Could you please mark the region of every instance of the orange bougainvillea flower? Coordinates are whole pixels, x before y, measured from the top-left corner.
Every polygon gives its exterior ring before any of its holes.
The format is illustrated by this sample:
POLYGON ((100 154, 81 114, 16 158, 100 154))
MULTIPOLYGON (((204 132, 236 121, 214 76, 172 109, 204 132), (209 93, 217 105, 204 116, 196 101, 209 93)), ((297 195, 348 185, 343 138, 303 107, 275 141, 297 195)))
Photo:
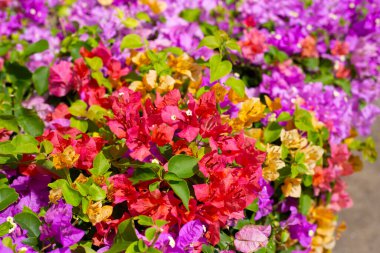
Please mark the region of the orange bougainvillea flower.
POLYGON ((67 146, 62 153, 53 154, 52 156, 53 158, 53 164, 55 168, 59 170, 62 169, 69 169, 73 167, 78 160, 79 158, 79 154, 77 154, 72 146, 67 146))

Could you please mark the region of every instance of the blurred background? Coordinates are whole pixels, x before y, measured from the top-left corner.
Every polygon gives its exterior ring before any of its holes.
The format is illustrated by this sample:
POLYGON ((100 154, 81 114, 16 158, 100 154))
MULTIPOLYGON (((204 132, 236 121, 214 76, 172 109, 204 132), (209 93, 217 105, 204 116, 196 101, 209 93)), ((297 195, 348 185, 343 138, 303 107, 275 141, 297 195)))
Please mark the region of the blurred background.
MULTIPOLYGON (((378 237, 380 230, 380 188, 376 188, 380 186, 380 159, 378 159, 376 163, 365 163, 362 171, 351 176, 345 180, 348 184, 348 190, 354 202, 354 206, 352 208, 344 210, 340 216, 340 221, 345 221, 347 225, 347 229, 343 234, 342 238, 338 241, 333 253, 359 253, 380 252, 380 238, 378 237)), ((380 155, 380 121, 379 118, 373 128, 372 135, 377 145, 377 151, 380 155)))

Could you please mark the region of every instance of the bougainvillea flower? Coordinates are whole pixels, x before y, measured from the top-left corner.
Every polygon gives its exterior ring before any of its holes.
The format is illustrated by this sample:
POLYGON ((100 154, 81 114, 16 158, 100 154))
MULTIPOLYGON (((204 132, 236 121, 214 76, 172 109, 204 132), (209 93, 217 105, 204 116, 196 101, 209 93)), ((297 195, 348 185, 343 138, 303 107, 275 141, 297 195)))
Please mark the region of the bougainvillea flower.
POLYGON ((73 87, 73 73, 71 67, 72 67, 70 62, 64 61, 60 61, 60 62, 55 64, 50 68, 49 83, 49 92, 50 94, 58 97, 62 97, 68 94, 68 93, 73 87))
POLYGON ((245 225, 240 231, 236 233, 235 237, 234 244, 237 250, 242 252, 245 253, 254 252, 261 248, 265 247, 268 243, 268 239, 271 233, 271 226, 249 225, 245 225))
POLYGON ((282 228, 287 228, 290 234, 290 237, 293 239, 299 240, 300 244, 304 247, 309 247, 316 230, 317 226, 308 222, 305 216, 298 212, 296 207, 290 207, 291 214, 287 220, 280 223, 282 228))
POLYGON ((62 202, 64 201, 59 201, 58 204, 54 205, 48 209, 44 217, 44 224, 40 227, 41 233, 41 240, 48 240, 49 238, 53 238, 63 246, 68 247, 80 241, 80 239, 84 236, 85 232, 75 227, 71 224, 72 214, 72 206, 66 204, 62 202))

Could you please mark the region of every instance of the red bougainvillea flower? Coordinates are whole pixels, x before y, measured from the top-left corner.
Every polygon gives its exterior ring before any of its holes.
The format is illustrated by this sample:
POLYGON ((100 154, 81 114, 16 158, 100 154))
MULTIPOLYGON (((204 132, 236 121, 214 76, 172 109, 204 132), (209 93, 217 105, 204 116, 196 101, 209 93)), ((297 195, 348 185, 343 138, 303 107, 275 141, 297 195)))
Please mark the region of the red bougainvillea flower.
POLYGON ((50 141, 53 145, 53 149, 52 154, 62 153, 67 147, 72 146, 74 149, 76 154, 79 155, 79 159, 75 163, 74 167, 81 169, 90 169, 93 165, 93 161, 95 157, 100 151, 105 143, 105 141, 100 137, 91 137, 84 133, 74 128, 63 127, 59 127, 54 130, 46 130, 43 135, 37 138, 41 143, 44 139, 50 141), (81 138, 75 138, 79 135, 81 135, 81 138))
MULTIPOLYGON (((154 104, 149 98, 141 107, 141 95, 125 88, 121 88, 110 97, 114 115, 107 123, 113 133, 119 138, 124 138, 129 150, 127 154, 133 159, 141 161, 150 161, 159 157, 153 150, 159 146, 171 145, 173 154, 184 153, 190 155, 194 155, 189 143, 197 137, 207 139, 208 152, 199 160, 199 169, 207 179, 207 183, 193 184, 195 198, 190 198, 188 211, 181 202, 182 202, 172 190, 166 191, 155 190, 149 192, 148 183, 133 185, 127 175, 110 177, 111 187, 108 193, 115 203, 126 202, 131 216, 146 215, 156 219, 165 219, 170 223, 166 229, 175 224, 179 225, 194 219, 200 219, 207 227, 206 237, 211 244, 217 244, 219 240, 219 230, 231 219, 240 219, 244 217, 243 210, 253 202, 260 190, 261 166, 265 159, 265 153, 257 150, 255 146, 256 141, 246 136, 242 133, 231 134, 232 130, 228 124, 223 124, 217 106, 214 91, 206 92, 197 100, 190 95, 182 99, 176 89, 163 96, 157 95, 154 104)), ((167 168, 165 158, 159 158, 163 165, 167 168)), ((161 183, 164 188, 166 183, 161 183)))

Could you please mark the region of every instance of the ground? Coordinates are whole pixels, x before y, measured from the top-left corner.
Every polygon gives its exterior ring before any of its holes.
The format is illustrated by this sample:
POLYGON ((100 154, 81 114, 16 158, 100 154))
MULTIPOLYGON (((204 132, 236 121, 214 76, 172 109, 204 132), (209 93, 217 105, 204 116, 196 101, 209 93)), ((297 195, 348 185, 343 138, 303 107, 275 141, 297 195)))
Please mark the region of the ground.
MULTIPOLYGON (((380 184, 380 159, 375 163, 371 164, 367 163, 364 166, 364 170, 349 177, 346 180, 349 186, 348 190, 354 202, 354 206, 353 207, 342 212, 340 219, 346 221, 348 228, 341 239, 337 243, 334 253, 359 253, 380 252, 380 240, 377 236, 380 224, 380 189, 376 189, 380 184)), ((373 128, 373 136, 377 144, 377 150, 380 155, 380 121, 379 119, 373 128)))

